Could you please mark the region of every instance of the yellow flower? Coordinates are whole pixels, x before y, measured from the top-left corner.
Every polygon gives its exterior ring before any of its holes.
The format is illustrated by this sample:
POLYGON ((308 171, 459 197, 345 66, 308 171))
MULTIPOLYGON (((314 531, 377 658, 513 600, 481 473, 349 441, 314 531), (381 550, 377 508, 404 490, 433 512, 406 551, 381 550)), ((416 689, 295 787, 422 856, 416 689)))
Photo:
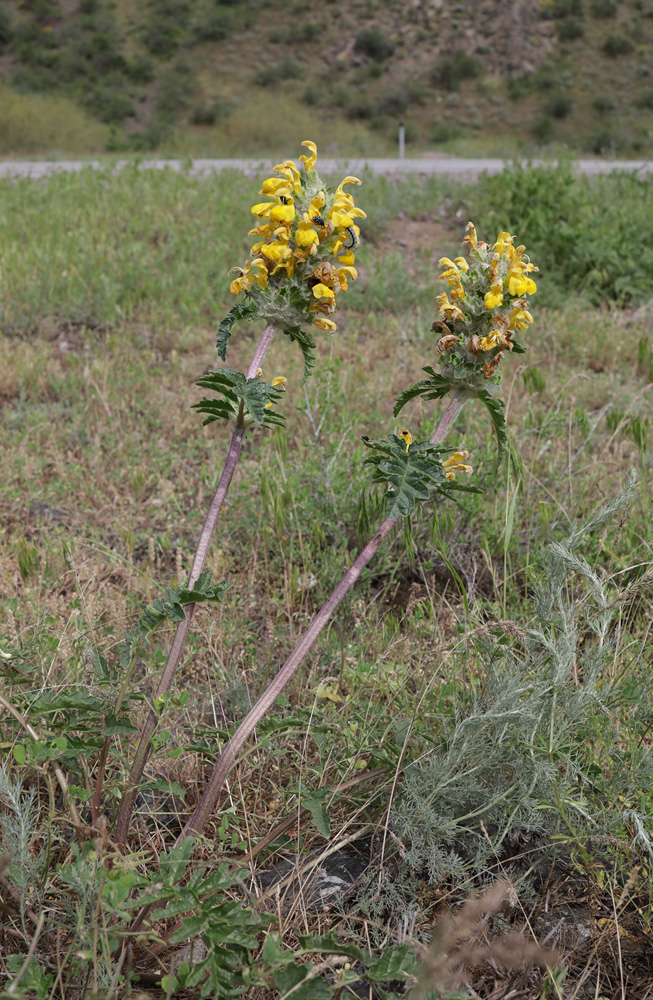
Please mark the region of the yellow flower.
POLYGON ((534 294, 537 290, 537 286, 534 280, 530 278, 525 274, 517 272, 510 272, 508 275, 508 291, 511 296, 521 296, 527 294, 534 294))
POLYGON ((476 249, 478 245, 477 236, 476 230, 474 225, 470 220, 466 227, 466 232, 467 234, 462 242, 469 244, 472 249, 476 249))
POLYGON ((337 269, 337 274, 342 290, 346 291, 348 287, 348 279, 355 280, 357 279, 357 271, 355 267, 351 266, 345 266, 337 269))
POLYGON ((491 285, 491 290, 485 294, 484 299, 486 309, 491 310, 503 303, 503 283, 501 278, 499 280, 491 285))
POLYGON ((315 143, 307 139, 300 144, 309 150, 310 154, 308 157, 304 154, 299 156, 300 163, 303 163, 306 172, 311 172, 314 170, 317 158, 317 148, 315 143))
POLYGON ((461 309, 454 303, 450 302, 447 293, 443 292, 437 297, 436 301, 439 309, 446 319, 453 320, 460 319, 464 321, 466 318, 461 309))
POLYGON ((509 317, 509 327, 519 332, 525 331, 529 325, 533 322, 533 318, 530 312, 524 308, 525 302, 518 300, 509 317))
MULTIPOLYGON (((469 267, 468 263, 464 257, 457 257, 454 261, 447 257, 441 257, 438 262, 439 266, 447 268, 457 273, 461 270, 466 273, 469 267)), ((444 278, 444 275, 440 276, 444 278)))
POLYGON ((446 470, 445 475, 447 480, 454 480, 456 472, 463 472, 468 475, 472 475, 473 469, 471 465, 465 464, 464 460, 470 456, 467 450, 456 452, 448 459, 442 463, 442 467, 446 470))
POLYGON ((264 259, 258 258, 254 260, 246 263, 244 268, 234 268, 233 270, 240 272, 238 277, 231 282, 230 287, 230 292, 235 295, 250 289, 254 283, 257 283, 260 289, 264 289, 268 281, 268 272, 264 259))
POLYGON ((335 332, 336 328, 336 323, 329 319, 320 316, 313 318, 313 325, 318 328, 327 332, 331 333, 335 332))
POLYGON ((511 245, 515 238, 505 231, 500 231, 497 238, 497 241, 492 248, 498 251, 499 255, 503 256, 507 248, 512 249, 511 245))
POLYGON ((413 441, 413 438, 409 430, 405 428, 398 428, 397 434, 406 444, 406 452, 408 452, 410 445, 413 441))
MULTIPOLYGON (((338 265, 345 266, 350 266, 354 264, 355 260, 355 256, 353 252, 349 251, 343 255, 339 256, 337 261, 338 265)), ((340 252, 334 250, 334 254, 340 252)))
POLYGON ((298 195, 301 193, 301 180, 299 171, 293 160, 287 160, 273 168, 278 173, 289 182, 295 194, 298 195))
POLYGON ((285 389, 287 381, 286 377, 282 376, 276 376, 270 383, 272 387, 285 389))
POLYGON ((312 287, 312 291, 315 298, 327 298, 331 299, 335 298, 335 294, 333 290, 322 283, 318 283, 312 287))
POLYGON ((504 333, 500 330, 495 329, 490 331, 488 335, 481 338, 479 342, 479 349, 482 351, 488 351, 497 346, 502 347, 506 346, 510 343, 506 339, 504 333))
POLYGON ((294 200, 288 187, 282 187, 274 194, 275 202, 269 202, 259 203, 253 206, 251 210, 252 214, 258 217, 267 218, 278 221, 292 222, 295 218, 296 212, 294 205, 294 200))
POLYGON ((319 238, 317 233, 312 224, 312 216, 308 213, 304 213, 303 218, 297 227, 295 234, 295 239, 298 246, 307 247, 311 247, 311 252, 317 249, 319 245, 319 238))

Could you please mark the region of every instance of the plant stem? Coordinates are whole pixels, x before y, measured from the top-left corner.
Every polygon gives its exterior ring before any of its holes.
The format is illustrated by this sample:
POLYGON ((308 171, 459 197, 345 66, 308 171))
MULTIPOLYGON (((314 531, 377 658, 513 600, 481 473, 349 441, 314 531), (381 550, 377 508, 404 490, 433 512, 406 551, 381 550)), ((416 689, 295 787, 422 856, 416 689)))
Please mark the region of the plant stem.
MULTIPOLYGON (((302 636, 293 651, 266 690, 257 701, 226 745, 213 771, 200 802, 176 841, 176 847, 185 836, 201 834, 214 809, 226 776, 233 765, 245 742, 287 684, 346 595, 356 582, 361 573, 400 518, 387 518, 381 525, 350 567, 302 636)), ((462 408, 466 397, 456 392, 431 438, 431 443, 438 444, 443 440, 462 408)))
MULTIPOLYGON (((192 589, 204 568, 212 536, 238 461, 245 434, 245 427, 242 421, 241 411, 235 425, 226 461, 199 538, 189 577, 188 589, 192 589)), ((139 784, 150 750, 150 742, 158 721, 158 713, 151 707, 139 736, 138 745, 118 814, 114 837, 118 843, 124 842, 127 836, 131 815, 139 784)), ((194 604, 189 604, 186 609, 186 618, 178 624, 156 692, 154 704, 169 691, 179 664, 194 610, 194 604)), ((265 357, 275 332, 274 326, 268 326, 265 330, 255 352, 247 373, 247 378, 254 378, 265 357)))

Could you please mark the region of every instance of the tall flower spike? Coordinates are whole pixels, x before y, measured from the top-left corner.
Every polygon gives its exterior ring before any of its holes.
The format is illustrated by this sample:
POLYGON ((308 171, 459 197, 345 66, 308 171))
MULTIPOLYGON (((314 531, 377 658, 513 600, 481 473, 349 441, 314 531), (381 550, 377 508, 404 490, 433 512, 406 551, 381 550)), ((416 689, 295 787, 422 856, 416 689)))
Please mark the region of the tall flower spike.
POLYGON ((244 291, 255 305, 259 315, 283 329, 299 326, 308 319, 317 329, 332 333, 336 328, 335 321, 324 318, 335 310, 335 297, 357 278, 354 252, 361 239, 357 221, 366 217, 345 187, 361 183, 358 178, 347 175, 332 194, 317 173, 317 145, 308 139, 302 144, 308 151, 299 157, 301 170, 289 159, 274 167, 275 175, 264 180, 259 191, 267 200, 255 204, 250 211, 260 222, 249 231, 255 239, 251 249, 252 262, 239 270, 229 289, 234 295, 244 291))
POLYGON ((501 376, 495 373, 505 350, 522 349, 514 339, 526 330, 533 320, 524 296, 534 294, 538 287, 529 274, 539 269, 528 259, 525 246, 514 247, 515 236, 502 229, 491 246, 478 240, 475 226, 469 221, 463 243, 468 249, 468 258, 441 257, 438 264, 444 269, 439 278, 448 285, 448 291, 437 295, 437 303, 441 318, 432 325, 441 333, 437 344, 442 373, 453 382, 462 377, 468 392, 486 391, 488 380, 499 381, 501 376))

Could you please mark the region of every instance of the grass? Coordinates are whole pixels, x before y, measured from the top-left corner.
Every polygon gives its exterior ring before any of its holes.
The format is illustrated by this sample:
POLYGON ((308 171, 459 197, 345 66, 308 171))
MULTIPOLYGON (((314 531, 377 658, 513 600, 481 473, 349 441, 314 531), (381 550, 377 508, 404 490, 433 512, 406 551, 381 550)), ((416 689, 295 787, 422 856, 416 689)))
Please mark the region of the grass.
MULTIPOLYGON (((201 425, 189 405, 202 395, 193 382, 216 362, 213 331, 226 306, 228 269, 243 259, 253 183, 234 172, 207 180, 133 168, 116 176, 91 170, 42 182, 3 182, 0 193, 6 236, 0 249, 2 284, 0 359, 1 440, 0 649, 9 651, 2 695, 35 728, 37 739, 5 712, 0 732, 10 769, 36 796, 24 862, 31 858, 27 882, 3 881, 0 891, 11 912, 5 950, 23 957, 42 911, 49 921, 37 954, 48 983, 31 987, 39 998, 66 993, 88 973, 89 991, 110 987, 112 935, 125 919, 130 877, 157 872, 153 860, 171 841, 168 813, 192 808, 226 732, 242 718, 378 520, 378 500, 369 488, 360 436, 391 432, 393 397, 433 354, 434 276, 438 257, 455 252, 471 205, 487 236, 504 218, 543 266, 566 174, 534 173, 469 187, 367 178, 358 200, 371 217, 357 284, 339 302, 337 335, 320 341, 317 375, 302 389, 300 358, 285 338, 273 344, 265 375, 287 375, 287 428, 250 434, 208 561, 214 577, 234 583, 221 609, 198 608, 174 695, 165 707, 139 820, 123 861, 102 830, 90 846, 68 846, 65 804, 48 784, 44 760, 63 767, 82 811, 92 789, 103 731, 114 735, 103 808, 114 812, 131 754, 132 726, 140 722, 166 653, 166 633, 138 663, 139 686, 116 721, 116 646, 141 607, 188 573, 191 552, 228 443, 228 428, 201 425), (100 923, 80 917, 83 884, 100 923), (522 183, 531 194, 520 202, 512 196, 522 183)), ((424 515, 382 549, 232 774, 223 807, 202 853, 211 866, 240 859, 283 819, 288 820, 256 861, 260 867, 279 847, 296 850, 382 829, 391 801, 400 802, 404 782, 486 690, 487 660, 506 650, 519 657, 524 629, 534 625, 533 590, 543 547, 618 491, 634 466, 643 484, 628 510, 589 538, 583 554, 619 591, 618 633, 601 686, 611 722, 591 704, 573 725, 574 748, 550 763, 562 783, 577 752, 594 777, 578 791, 597 813, 620 792, 624 808, 651 817, 650 789, 642 779, 653 717, 646 646, 652 553, 649 507, 650 447, 646 439, 652 379, 648 309, 617 308, 604 291, 615 288, 625 242, 650 280, 650 260, 631 249, 643 212, 637 186, 615 177, 566 192, 581 205, 571 244, 580 248, 598 226, 609 278, 598 295, 573 272, 557 275, 558 298, 536 308, 527 355, 507 359, 505 388, 513 458, 497 472, 492 434, 480 409, 464 408, 451 443, 470 448, 477 483, 488 491, 424 515)), ((650 930, 649 859, 631 816, 593 850, 581 817, 556 856, 581 869, 591 904, 592 939, 567 954, 569 993, 556 993, 544 974, 528 995, 570 995, 585 963, 600 982, 637 991, 649 973, 644 948, 650 930), (602 875, 586 854, 603 858, 602 875)), ((341 939, 383 949, 393 940, 404 900, 388 891, 377 900, 377 873, 366 897, 340 911, 275 916, 287 948, 299 947, 295 932, 335 931, 341 939)), ((415 938, 426 938, 437 909, 479 886, 469 868, 459 880, 419 878, 415 938)), ((171 965, 166 944, 152 958, 153 934, 135 946, 133 969, 151 990, 171 965)), ((516 922, 544 913, 534 874, 507 870, 519 889, 516 922)), ((410 428, 433 428, 438 411, 416 400, 404 418, 410 428)), ((234 340, 229 364, 247 366, 254 334, 245 327, 234 340)), ((564 907, 574 902, 567 881, 554 875, 550 898, 564 907)), ((396 826, 386 840, 387 866, 396 865, 396 826)), ((567 592, 585 600, 578 576, 571 575, 567 592)), ((175 926, 161 917, 154 928, 162 940, 175 926)))
POLYGON ((17 153, 30 156, 50 156, 58 154, 84 154, 104 151, 110 135, 108 127, 90 119, 72 100, 62 97, 18 94, 0 80, 0 155, 7 156, 17 153))

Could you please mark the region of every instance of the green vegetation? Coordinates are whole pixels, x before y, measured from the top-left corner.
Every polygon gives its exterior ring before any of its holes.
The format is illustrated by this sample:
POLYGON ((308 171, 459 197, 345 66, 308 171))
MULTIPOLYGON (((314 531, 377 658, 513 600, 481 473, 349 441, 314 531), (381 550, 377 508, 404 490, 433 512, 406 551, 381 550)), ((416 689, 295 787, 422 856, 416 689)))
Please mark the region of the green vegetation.
MULTIPOLYGON (((653 556, 650 527, 650 398, 653 370, 649 298, 653 261, 642 235, 650 230, 650 195, 631 175, 577 180, 567 168, 515 170, 472 187, 367 177, 356 198, 369 215, 357 255, 359 278, 339 301, 335 337, 320 337, 314 378, 303 387, 301 353, 283 337, 273 340, 264 375, 286 375, 285 426, 251 428, 207 564, 214 580, 228 580, 230 589, 185 591, 190 557, 229 442, 229 428, 202 420, 190 407, 205 394, 195 383, 216 365, 215 327, 230 305, 228 270, 245 259, 254 181, 231 172, 207 179, 130 167, 118 174, 96 171, 0 184, 4 237, 0 247, 0 511, 0 736, 6 764, 0 775, 0 827, 12 854, 0 881, 4 939, 0 970, 19 1000, 52 1000, 86 984, 87 995, 113 997, 130 976, 138 993, 225 996, 237 986, 324 1000, 349 982, 379 983, 388 996, 415 980, 436 915, 501 876, 511 882, 510 897, 485 904, 497 916, 481 928, 465 915, 451 944, 428 957, 435 983, 453 981, 444 958, 475 933, 498 933, 528 917, 536 937, 561 951, 558 970, 529 972, 527 996, 568 996, 588 967, 604 995, 644 996, 650 982, 652 840, 650 603, 653 556), (499 470, 490 417, 481 407, 463 409, 450 442, 470 450, 477 493, 425 508, 377 554, 242 757, 199 854, 170 847, 195 804, 220 750, 381 518, 381 491, 370 485, 362 436, 389 437, 394 427, 392 400, 436 352, 434 278, 441 255, 457 256, 466 218, 475 217, 482 239, 504 227, 524 242, 541 271, 526 354, 505 358, 509 456, 499 470), (250 880, 280 850, 306 852, 372 836, 386 874, 374 867, 356 893, 325 912, 250 880), (129 843, 120 851, 108 834, 180 607, 200 597, 179 675, 166 704, 129 843), (122 967, 114 955, 143 900, 155 904, 122 967), (577 527, 625 486, 634 467, 642 484, 582 535, 577 527), (99 810, 93 804, 104 743, 110 747, 99 810), (124 673, 131 663, 138 684, 125 696, 124 673)), ((475 972, 475 991, 517 988, 525 977, 496 962, 475 972)), ((401 415, 409 427, 429 435, 440 415, 438 404, 415 398, 401 415)), ((229 365, 247 367, 258 331, 242 324, 229 344, 229 365)), ((466 996, 461 987, 442 985, 441 996, 466 996)))
MULTIPOLYGON (((405 120, 416 153, 433 146, 464 154, 529 154, 539 149, 644 156, 651 150, 650 114, 639 98, 647 87, 653 27, 647 2, 596 0, 533 3, 514 11, 514 1, 484 0, 480 14, 476 0, 468 0, 430 12, 427 4, 416 11, 404 0, 347 7, 332 18, 327 12, 273 0, 228 3, 211 0, 140 0, 136 3, 88 0, 65 7, 57 2, 8 0, 0 12, 1 79, 18 95, 62 96, 111 130, 107 133, 88 127, 85 149, 89 153, 157 150, 165 154, 229 156, 272 153, 280 140, 271 134, 270 121, 308 121, 325 149, 338 155, 384 154, 396 148, 397 118, 405 120), (594 108, 597 85, 610 92, 614 106, 607 112, 594 108), (553 89, 558 111, 550 108, 553 89)), ((21 134, 0 133, 0 155, 66 150, 66 145, 42 141, 38 121, 26 117, 21 134)))

